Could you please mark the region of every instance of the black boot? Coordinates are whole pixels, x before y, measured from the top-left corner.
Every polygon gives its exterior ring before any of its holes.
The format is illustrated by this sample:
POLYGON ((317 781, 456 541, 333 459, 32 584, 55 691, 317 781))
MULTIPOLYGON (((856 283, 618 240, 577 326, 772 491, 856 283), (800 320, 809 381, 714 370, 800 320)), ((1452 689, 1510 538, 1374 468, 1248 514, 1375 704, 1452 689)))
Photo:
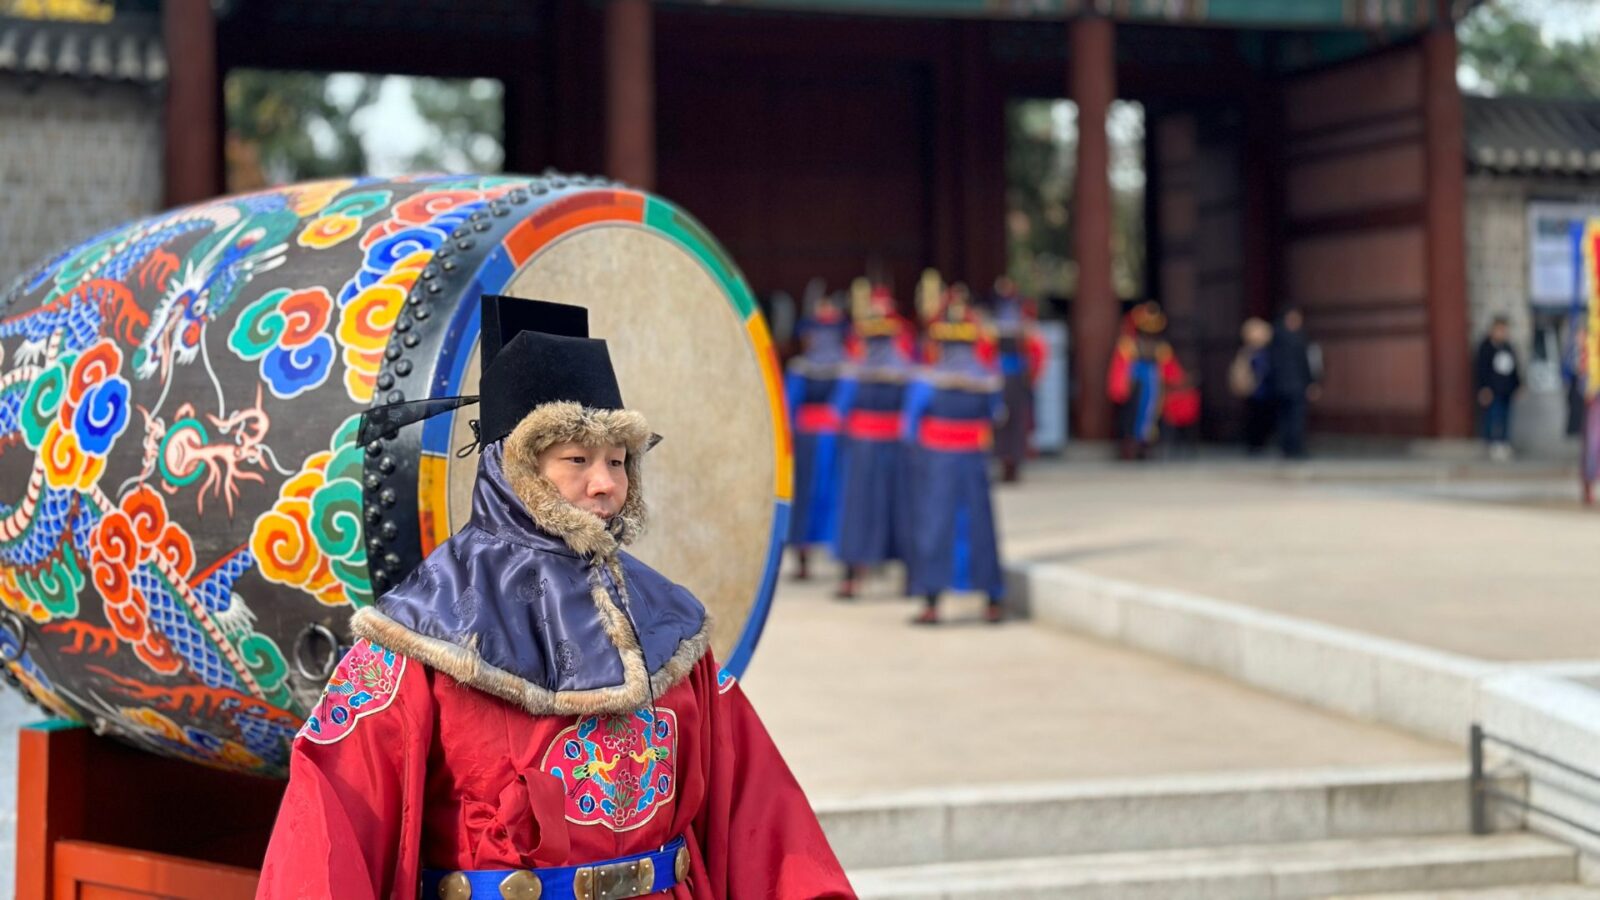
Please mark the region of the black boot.
POLYGON ((857 597, 856 589, 857 581, 861 573, 861 567, 857 565, 847 565, 844 577, 835 594, 835 599, 846 600, 853 600, 857 597))
POLYGON ((1004 611, 1000 597, 990 597, 984 611, 984 617, 985 621, 991 624, 998 624, 1004 621, 1005 617, 1004 611))
POLYGON ((795 549, 796 568, 792 576, 792 581, 803 582, 809 580, 808 557, 808 550, 802 546, 795 549))

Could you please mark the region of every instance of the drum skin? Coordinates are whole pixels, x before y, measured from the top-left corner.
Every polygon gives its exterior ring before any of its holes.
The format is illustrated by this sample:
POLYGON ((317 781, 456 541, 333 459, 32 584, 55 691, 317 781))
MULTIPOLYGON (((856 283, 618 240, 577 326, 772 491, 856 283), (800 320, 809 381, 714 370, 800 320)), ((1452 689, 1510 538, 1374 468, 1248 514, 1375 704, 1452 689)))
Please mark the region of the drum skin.
POLYGON ((19 278, 4 295, 0 324, 0 640, 6 679, 45 709, 155 752, 254 774, 284 775, 291 739, 322 689, 355 608, 370 604, 464 522, 477 458, 455 452, 471 442, 472 405, 358 445, 360 411, 374 404, 477 392, 479 295, 502 293, 588 306, 592 335, 607 339, 625 400, 665 438, 643 464, 652 521, 634 553, 701 597, 715 617, 714 650, 733 672, 744 669, 765 621, 788 512, 791 455, 777 364, 765 326, 741 274, 700 224, 662 199, 594 178, 546 176, 439 176, 325 181, 224 198, 124 225, 73 246, 19 278))

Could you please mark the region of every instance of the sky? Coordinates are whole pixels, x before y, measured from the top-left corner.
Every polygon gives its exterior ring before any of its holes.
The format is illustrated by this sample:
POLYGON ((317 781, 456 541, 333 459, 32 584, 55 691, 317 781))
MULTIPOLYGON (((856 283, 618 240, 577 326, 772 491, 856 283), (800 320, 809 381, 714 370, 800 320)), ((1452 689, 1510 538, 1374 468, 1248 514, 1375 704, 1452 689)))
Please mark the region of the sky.
POLYGON ((1600 0, 1515 0, 1509 4, 1519 12, 1539 23, 1546 37, 1557 40, 1571 40, 1600 35, 1600 0))
MULTIPOLYGON (((352 128, 359 135, 368 160, 368 174, 380 177, 390 177, 407 173, 407 160, 430 143, 430 126, 419 114, 411 98, 411 78, 404 76, 386 76, 381 78, 376 101, 356 112, 352 119, 352 128)), ((334 98, 354 98, 360 90, 360 75, 342 73, 329 76, 328 91, 334 98)), ((466 159, 458 157, 458 161, 449 167, 453 170, 466 170, 466 159)))

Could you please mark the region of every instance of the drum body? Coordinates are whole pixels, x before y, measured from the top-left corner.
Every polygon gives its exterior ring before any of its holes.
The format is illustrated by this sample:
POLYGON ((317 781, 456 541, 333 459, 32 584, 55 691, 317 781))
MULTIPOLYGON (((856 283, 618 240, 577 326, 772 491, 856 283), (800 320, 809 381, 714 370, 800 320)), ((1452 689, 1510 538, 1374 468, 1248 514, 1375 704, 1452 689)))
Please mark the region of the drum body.
POLYGON ((7 293, 0 326, 0 648, 8 680, 47 709, 155 751, 243 771, 282 775, 291 738, 321 690, 354 609, 371 603, 465 521, 477 459, 453 453, 471 441, 472 406, 359 446, 359 413, 372 404, 477 392, 478 296, 498 292, 588 306, 592 334, 608 340, 624 397, 665 439, 645 461, 652 526, 633 552, 698 595, 716 616, 715 650, 733 671, 743 670, 764 623, 788 512, 790 450, 777 367, 765 326, 739 272, 697 222, 661 199, 590 178, 441 176, 320 182, 216 200, 119 227, 71 248, 18 280, 7 293))

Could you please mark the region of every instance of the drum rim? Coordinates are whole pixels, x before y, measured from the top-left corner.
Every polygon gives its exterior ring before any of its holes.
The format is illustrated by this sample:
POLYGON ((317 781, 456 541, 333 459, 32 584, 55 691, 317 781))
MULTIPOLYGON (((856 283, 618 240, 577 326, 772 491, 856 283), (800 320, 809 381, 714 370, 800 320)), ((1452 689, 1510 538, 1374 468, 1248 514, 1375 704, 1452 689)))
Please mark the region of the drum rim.
MULTIPOLYGON (((419 279, 389 340, 393 349, 380 368, 408 398, 453 396, 460 389, 479 325, 479 306, 458 299, 501 291, 542 251, 564 238, 595 227, 631 226, 643 229, 680 247, 721 287, 723 297, 731 305, 761 373, 773 429, 774 462, 773 513, 765 565, 735 644, 722 664, 735 677, 743 674, 763 633, 772 602, 792 501, 792 448, 781 374, 769 331, 745 279, 723 249, 697 220, 670 202, 646 193, 576 179, 553 190, 509 195, 509 203, 521 206, 531 200, 538 205, 520 216, 484 216, 464 247, 459 242, 429 264, 454 270, 454 276, 419 279), (434 298, 457 297, 456 309, 429 322, 429 312, 415 313, 434 298), (401 377, 396 366, 408 357, 428 365, 406 366, 408 377, 401 377), (403 345, 403 336, 413 329, 422 333, 410 348, 403 345), (456 281, 461 290, 444 292, 444 282, 456 281)), ((448 510, 451 416, 442 416, 368 447, 363 488, 366 509, 382 509, 398 533, 393 539, 369 546, 368 561, 375 588, 416 566, 439 540, 441 526, 423 514, 425 509, 448 510), (391 483, 413 489, 400 493, 416 497, 414 509, 377 507, 383 486, 391 483), (384 575, 379 563, 397 556, 403 561, 384 575), (377 467, 388 459, 389 472, 377 467), (401 461, 415 459, 415 468, 401 461)), ((386 399, 378 391, 374 404, 386 399)))

